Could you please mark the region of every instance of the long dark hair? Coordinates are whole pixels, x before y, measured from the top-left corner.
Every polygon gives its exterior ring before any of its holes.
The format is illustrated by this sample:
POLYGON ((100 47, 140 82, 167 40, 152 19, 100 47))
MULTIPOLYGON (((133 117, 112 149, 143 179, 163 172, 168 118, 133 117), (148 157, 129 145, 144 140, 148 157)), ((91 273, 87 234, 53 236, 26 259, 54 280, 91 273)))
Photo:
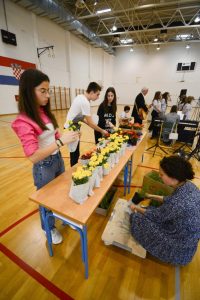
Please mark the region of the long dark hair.
POLYGON ((154 97, 153 101, 154 100, 156 100, 160 99, 161 101, 161 96, 160 98, 161 94, 161 92, 160 91, 156 91, 154 97))
POLYGON ((103 106, 105 111, 108 111, 108 101, 107 96, 108 98, 108 93, 111 92, 114 94, 114 98, 111 104, 111 110, 113 114, 116 114, 117 108, 117 106, 116 101, 117 103, 116 93, 115 89, 113 87, 109 87, 106 91, 104 98, 104 101, 102 103, 103 106))
POLYGON ((162 94, 162 98, 165 99, 166 105, 168 101, 167 97, 168 99, 169 92, 166 92, 162 94))
MULTIPOLYGON (((45 81, 50 82, 49 78, 47 75, 36 69, 27 69, 22 73, 19 84, 19 96, 18 109, 20 113, 24 113, 25 114, 39 125, 41 129, 45 130, 48 129, 40 117, 37 101, 34 89, 43 82, 45 81)), ((50 109, 50 103, 48 100, 48 103, 43 107, 46 114, 54 125, 54 129, 58 127, 58 124, 53 114, 50 109)))

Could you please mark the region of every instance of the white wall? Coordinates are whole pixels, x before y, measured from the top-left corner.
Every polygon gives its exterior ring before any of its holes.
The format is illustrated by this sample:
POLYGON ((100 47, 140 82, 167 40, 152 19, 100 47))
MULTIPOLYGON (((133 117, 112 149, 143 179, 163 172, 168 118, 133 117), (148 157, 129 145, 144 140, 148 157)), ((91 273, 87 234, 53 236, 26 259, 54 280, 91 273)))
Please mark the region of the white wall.
POLYGON ((192 43, 189 51, 185 47, 185 43, 180 44, 162 45, 160 51, 155 50, 155 46, 150 46, 146 51, 141 47, 134 48, 134 52, 130 52, 128 47, 126 48, 120 48, 117 50, 117 54, 115 58, 114 69, 114 85, 118 91, 119 101, 120 104, 133 104, 136 96, 140 91, 143 86, 149 87, 149 92, 146 98, 147 102, 151 103, 155 92, 159 90, 162 92, 169 91, 172 96, 172 103, 176 103, 178 97, 181 89, 188 89, 187 95, 191 95, 196 98, 200 98, 200 86, 199 82, 200 74, 200 43, 192 43), (194 71, 184 72, 177 72, 176 69, 178 62, 186 63, 187 62, 196 61, 196 67, 194 71))
MULTIPOLYGON (((51 85, 70 87, 72 99, 75 95, 75 88, 86 89, 90 81, 96 81, 104 85, 104 89, 101 94, 100 100, 92 104, 98 105, 102 100, 105 89, 113 83, 113 56, 106 53, 101 49, 95 48, 84 42, 52 21, 46 18, 37 16, 31 12, 21 7, 14 3, 8 0, 5 1, 8 24, 8 30, 16 34, 17 42, 17 47, 3 43, 0 38, 0 56, 3 56, 35 63, 39 69, 48 74, 51 81, 51 85), (42 47, 49 46, 54 45, 55 58, 48 57, 48 53, 41 54, 39 62, 37 56, 37 48, 42 47)), ((0 85, 0 114, 17 113, 17 106, 14 95, 18 93, 18 86, 0 85)), ((7 30, 3 10, 3 1, 0 0, 0 28, 7 30)))
MULTIPOLYGON (((59 26, 47 18, 37 16, 14 3, 9 0, 5 1, 8 24, 8 30, 16 34, 17 42, 17 47, 3 43, 0 38, 0 56, 8 57, 35 63, 41 69, 49 75, 52 85, 70 87, 72 99, 75 97, 75 88, 86 89, 89 81, 96 81, 104 86, 99 100, 92 104, 97 106, 103 99, 105 91, 109 86, 114 86, 116 90, 118 98, 118 104, 133 104, 136 96, 140 91, 143 86, 149 87, 149 93, 146 98, 148 103, 152 101, 155 91, 160 90, 163 92, 168 91, 171 93, 173 102, 175 103, 179 94, 181 89, 188 89, 188 95, 192 95, 196 98, 200 98, 200 87, 199 83, 200 71, 200 43, 192 43, 189 50, 185 50, 185 43, 168 45, 161 45, 160 51, 156 51, 155 46, 149 46, 146 50, 141 47, 136 47, 133 53, 129 53, 129 48, 118 48, 115 57, 108 54, 101 49, 93 47, 59 26), (195 71, 181 73, 176 71, 177 62, 190 62, 193 61, 197 62, 195 71), (54 45, 55 58, 48 57, 48 52, 41 55, 39 63, 37 56, 37 47, 49 46, 54 45)), ((0 85, 0 114, 17 113, 17 106, 14 96, 19 91, 17 86, 0 85)), ((6 29, 3 8, 3 1, 0 0, 0 28, 6 29)))

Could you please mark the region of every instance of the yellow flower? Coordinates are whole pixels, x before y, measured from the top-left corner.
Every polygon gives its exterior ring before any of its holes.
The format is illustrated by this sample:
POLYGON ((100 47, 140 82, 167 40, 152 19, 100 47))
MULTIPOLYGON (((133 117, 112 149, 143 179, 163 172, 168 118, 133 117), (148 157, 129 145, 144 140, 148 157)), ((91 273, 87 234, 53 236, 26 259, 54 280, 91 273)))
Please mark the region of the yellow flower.
POLYGON ((110 164, 107 163, 103 164, 103 167, 106 169, 110 168, 109 167, 109 165, 110 164))

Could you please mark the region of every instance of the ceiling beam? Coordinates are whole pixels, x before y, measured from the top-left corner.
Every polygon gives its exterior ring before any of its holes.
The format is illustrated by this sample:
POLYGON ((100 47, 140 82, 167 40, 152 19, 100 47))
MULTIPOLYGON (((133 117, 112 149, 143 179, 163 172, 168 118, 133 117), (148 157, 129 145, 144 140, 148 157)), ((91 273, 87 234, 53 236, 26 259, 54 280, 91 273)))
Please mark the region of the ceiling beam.
POLYGON ((200 26, 200 24, 196 25, 188 25, 178 26, 162 27, 162 26, 159 28, 153 28, 134 30, 127 31, 129 30, 127 30, 123 32, 111 32, 103 34, 96 35, 99 37, 110 36, 120 35, 124 35, 132 33, 147 32, 155 31, 159 31, 163 29, 171 30, 175 29, 192 28, 199 28, 200 26))
POLYGON ((167 8, 167 10, 171 9, 175 9, 180 8, 178 9, 183 9, 200 8, 200 6, 199 1, 189 0, 182 0, 179 2, 175 1, 171 2, 172 1, 168 2, 154 4, 150 4, 138 6, 136 6, 129 8, 121 10, 116 10, 108 12, 101 14, 93 14, 82 16, 78 18, 79 20, 92 18, 99 17, 105 15, 109 15, 116 14, 133 11, 147 10, 154 9, 163 8, 167 8), (184 6, 184 4, 186 5, 188 6, 184 6), (172 7, 174 4, 174 8, 172 7))
POLYGON ((138 46, 149 45, 165 45, 175 43, 189 44, 194 43, 200 43, 200 40, 182 40, 178 41, 179 40, 175 41, 171 41, 163 42, 158 42, 142 43, 143 44, 138 43, 126 45, 115 45, 111 47, 114 48, 121 48, 128 47, 133 48, 138 46))

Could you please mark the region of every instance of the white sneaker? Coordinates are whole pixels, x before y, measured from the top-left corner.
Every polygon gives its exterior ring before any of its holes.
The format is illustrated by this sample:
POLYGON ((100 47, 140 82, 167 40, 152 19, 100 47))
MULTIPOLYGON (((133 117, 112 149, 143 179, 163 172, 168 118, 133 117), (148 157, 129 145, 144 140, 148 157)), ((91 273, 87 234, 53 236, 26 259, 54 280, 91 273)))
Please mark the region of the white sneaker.
POLYGON ((60 244, 63 240, 63 238, 59 231, 55 228, 51 230, 52 243, 55 244, 60 244))

